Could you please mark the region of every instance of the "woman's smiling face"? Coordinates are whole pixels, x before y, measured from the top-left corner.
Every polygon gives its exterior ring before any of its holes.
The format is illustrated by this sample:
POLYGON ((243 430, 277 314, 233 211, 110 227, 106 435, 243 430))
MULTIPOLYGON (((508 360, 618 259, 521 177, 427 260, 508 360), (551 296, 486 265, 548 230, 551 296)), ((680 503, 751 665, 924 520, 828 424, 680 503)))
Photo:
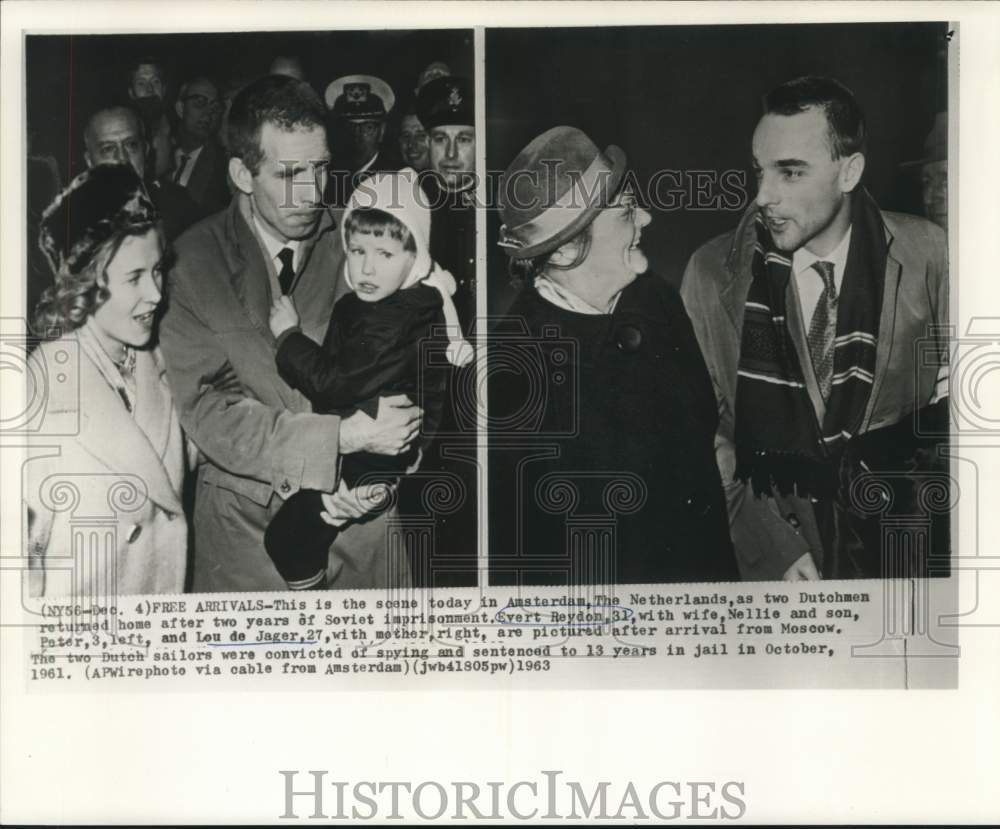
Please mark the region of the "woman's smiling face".
POLYGON ((104 345, 110 356, 117 359, 125 346, 141 348, 147 345, 152 335, 156 312, 162 300, 163 272, 163 244, 158 230, 150 229, 145 234, 128 236, 122 242, 105 269, 106 287, 110 296, 94 313, 93 317, 104 345))

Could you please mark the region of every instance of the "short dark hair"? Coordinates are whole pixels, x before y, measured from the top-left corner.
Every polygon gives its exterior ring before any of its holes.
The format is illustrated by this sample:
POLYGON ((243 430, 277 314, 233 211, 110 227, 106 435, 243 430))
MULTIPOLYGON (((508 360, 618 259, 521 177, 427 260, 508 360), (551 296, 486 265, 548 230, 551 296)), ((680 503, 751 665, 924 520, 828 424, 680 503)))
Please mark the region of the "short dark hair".
POLYGON ((166 85, 166 70, 163 61, 153 56, 145 55, 131 61, 126 67, 128 83, 131 85, 140 67, 145 66, 152 66, 156 67, 161 77, 161 81, 166 85))
POLYGON ((206 75, 196 75, 186 79, 179 87, 177 95, 177 100, 182 101, 186 98, 189 88, 197 83, 207 83, 216 89, 216 92, 221 94, 220 85, 210 77, 206 75))
POLYGON ((379 237, 386 235, 402 243, 405 251, 412 253, 417 252, 415 239, 405 224, 388 212, 375 208, 358 208, 353 210, 348 214, 345 225, 345 238, 354 233, 366 233, 379 237))
POLYGON ((866 128, 864 116, 852 91, 834 78, 814 76, 803 76, 784 83, 764 95, 763 105, 765 114, 794 115, 815 107, 823 110, 827 120, 829 142, 834 159, 865 151, 866 137, 866 128))
POLYGON ((234 97, 228 118, 228 142, 231 155, 240 158, 252 174, 256 175, 264 155, 260 143, 261 128, 266 123, 270 123, 287 132, 299 127, 314 127, 325 128, 325 109, 317 94, 308 83, 287 76, 277 75, 267 75, 249 84, 234 97))

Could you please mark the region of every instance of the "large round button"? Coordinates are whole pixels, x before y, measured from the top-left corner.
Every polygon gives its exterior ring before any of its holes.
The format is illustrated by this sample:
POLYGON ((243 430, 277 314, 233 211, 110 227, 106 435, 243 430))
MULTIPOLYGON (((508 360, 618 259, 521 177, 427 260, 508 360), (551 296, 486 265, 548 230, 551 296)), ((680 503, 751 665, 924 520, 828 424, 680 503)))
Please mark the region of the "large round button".
POLYGON ((619 349, 627 353, 634 353, 640 349, 642 341, 642 333, 640 329, 635 326, 628 324, 624 324, 617 329, 616 336, 616 344, 619 349))

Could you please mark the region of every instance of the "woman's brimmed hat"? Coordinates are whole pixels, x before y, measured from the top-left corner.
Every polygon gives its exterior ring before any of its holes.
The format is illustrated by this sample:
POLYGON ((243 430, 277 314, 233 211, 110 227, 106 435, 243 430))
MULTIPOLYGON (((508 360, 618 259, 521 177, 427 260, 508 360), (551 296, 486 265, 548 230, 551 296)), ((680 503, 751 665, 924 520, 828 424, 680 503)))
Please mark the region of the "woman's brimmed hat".
POLYGON ((501 178, 498 202, 502 222, 499 244, 512 259, 525 259, 553 251, 587 227, 601 210, 607 207, 621 184, 626 168, 626 156, 621 148, 611 144, 603 154, 586 134, 574 127, 557 126, 538 136, 515 158, 501 178))
POLYGON ((101 246, 116 236, 155 225, 160 218, 139 176, 130 164, 100 164, 78 175, 44 212, 40 226, 39 245, 56 275, 64 268, 71 273, 77 273, 86 267, 101 246))

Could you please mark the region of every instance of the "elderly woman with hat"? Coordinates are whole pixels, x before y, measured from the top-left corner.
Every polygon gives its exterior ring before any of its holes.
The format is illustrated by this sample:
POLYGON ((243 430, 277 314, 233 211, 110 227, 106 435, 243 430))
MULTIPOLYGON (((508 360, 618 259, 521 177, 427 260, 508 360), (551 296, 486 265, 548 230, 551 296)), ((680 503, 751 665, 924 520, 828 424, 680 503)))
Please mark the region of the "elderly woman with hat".
POLYGON ((714 453, 716 405, 711 381, 680 298, 664 281, 647 273, 648 263, 639 243, 650 218, 625 183, 626 161, 623 150, 611 145, 604 153, 579 129, 557 126, 534 139, 510 165, 500 183, 501 245, 510 258, 511 273, 523 287, 492 339, 490 386, 491 458, 491 582, 616 584, 737 580, 737 569, 729 536, 726 505, 714 453))
POLYGON ((159 217, 131 165, 98 165, 77 177, 44 212, 39 243, 53 271, 54 283, 44 293, 36 311, 36 330, 46 340, 30 357, 28 395, 34 446, 46 448, 27 463, 28 550, 31 591, 34 595, 88 597, 99 602, 121 593, 180 593, 185 585, 187 529, 180 496, 185 461, 183 439, 160 355, 152 343, 162 298, 165 252, 159 217))

